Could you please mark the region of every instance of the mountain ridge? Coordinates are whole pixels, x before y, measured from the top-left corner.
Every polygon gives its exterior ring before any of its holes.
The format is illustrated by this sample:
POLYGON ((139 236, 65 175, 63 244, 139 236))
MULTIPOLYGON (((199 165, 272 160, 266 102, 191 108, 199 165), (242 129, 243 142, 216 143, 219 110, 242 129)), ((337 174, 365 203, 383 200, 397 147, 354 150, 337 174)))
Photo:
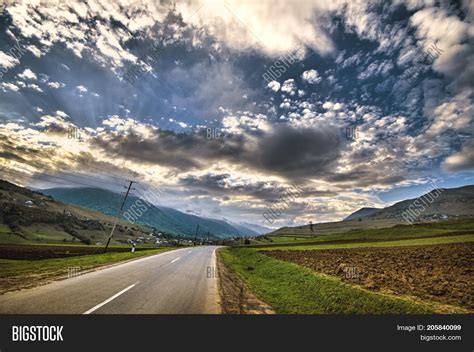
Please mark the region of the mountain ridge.
MULTIPOLYGON (((253 236, 259 233, 246 227, 236 227, 223 220, 201 217, 191 214, 187 214, 178 210, 168 207, 155 205, 133 195, 129 195, 125 204, 123 214, 123 218, 127 219, 127 217, 135 223, 155 228, 176 236, 183 237, 195 236, 197 225, 199 225, 198 237, 206 236, 209 231, 209 238, 225 238, 237 236, 253 236), (138 213, 137 208, 141 208, 140 216, 134 216, 138 213)), ((58 188, 41 189, 43 194, 51 196, 60 201, 96 210, 111 216, 115 216, 120 205, 123 199, 122 195, 104 189, 91 187, 79 188, 58 188)))
MULTIPOLYGON (((380 228, 388 227, 400 224, 411 224, 419 222, 423 222, 440 221, 468 217, 474 217, 474 184, 455 188, 442 188, 434 189, 418 197, 404 200, 395 203, 366 216, 350 219, 345 219, 340 221, 321 223, 312 223, 313 231, 312 232, 309 225, 305 225, 289 227, 282 227, 272 232, 271 235, 316 235, 333 233, 337 233, 359 229, 380 228)), ((348 217, 361 211, 364 208, 361 208, 348 216, 348 217)))
POLYGON ((352 213, 348 216, 343 219, 343 221, 359 219, 369 216, 383 209, 383 208, 364 207, 352 213))

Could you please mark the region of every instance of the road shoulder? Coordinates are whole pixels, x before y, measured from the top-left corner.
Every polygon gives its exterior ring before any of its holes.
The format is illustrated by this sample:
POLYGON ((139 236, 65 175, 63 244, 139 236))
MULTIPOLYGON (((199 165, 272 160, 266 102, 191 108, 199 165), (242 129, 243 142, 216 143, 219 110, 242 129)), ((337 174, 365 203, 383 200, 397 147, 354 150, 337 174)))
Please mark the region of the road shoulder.
POLYGON ((225 265, 221 257, 223 248, 216 250, 216 261, 218 269, 220 302, 222 314, 273 314, 275 313, 270 306, 256 297, 238 276, 238 275, 225 265))

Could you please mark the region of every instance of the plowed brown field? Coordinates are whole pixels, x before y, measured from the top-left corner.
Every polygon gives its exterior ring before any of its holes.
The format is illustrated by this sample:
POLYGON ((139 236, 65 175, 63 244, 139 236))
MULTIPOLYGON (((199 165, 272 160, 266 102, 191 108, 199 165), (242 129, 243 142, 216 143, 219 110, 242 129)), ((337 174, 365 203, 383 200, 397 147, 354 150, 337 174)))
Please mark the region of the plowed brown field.
POLYGON ((266 254, 277 259, 293 262, 300 265, 308 267, 318 272, 339 277, 346 282, 359 285, 370 290, 386 292, 394 294, 415 296, 419 298, 443 303, 456 305, 467 309, 474 310, 474 281, 473 277, 474 265, 474 243, 459 244, 381 248, 369 248, 322 250, 288 250, 262 251, 266 254))

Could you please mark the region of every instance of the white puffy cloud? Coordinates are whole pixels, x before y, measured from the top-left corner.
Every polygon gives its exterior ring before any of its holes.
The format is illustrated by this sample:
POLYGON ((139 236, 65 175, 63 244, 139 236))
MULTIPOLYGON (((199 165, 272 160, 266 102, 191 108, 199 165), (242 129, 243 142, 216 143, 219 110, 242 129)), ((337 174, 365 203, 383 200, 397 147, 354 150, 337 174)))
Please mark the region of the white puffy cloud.
POLYGON ((30 45, 26 47, 32 54, 38 58, 40 58, 42 55, 43 54, 40 49, 33 45, 30 45))
POLYGON ((0 84, 0 89, 4 92, 6 92, 8 90, 13 91, 15 92, 19 90, 19 87, 16 85, 12 83, 7 82, 3 82, 1 83, 0 84))
POLYGON ((334 103, 330 101, 326 101, 322 106, 324 109, 338 111, 344 108, 344 105, 340 103, 334 103))
POLYGON ((25 80, 35 80, 37 79, 37 75, 32 71, 29 69, 25 69, 22 73, 18 74, 18 77, 25 80))
POLYGON ((271 89, 272 91, 277 92, 280 88, 281 87, 280 83, 274 80, 272 81, 267 84, 267 88, 271 89))
POLYGON ((85 86, 81 85, 77 85, 79 86, 76 86, 76 90, 78 93, 79 97, 82 97, 84 92, 85 93, 89 91, 88 90, 85 86))
POLYGON ((9 69, 14 67, 20 63, 19 60, 7 54, 2 51, 0 51, 0 67, 4 68, 9 69))
POLYGON ((27 86, 28 88, 36 91, 41 93, 44 91, 36 84, 27 84, 27 86))
POLYGON ((314 69, 309 69, 311 70, 304 71, 301 76, 303 80, 311 84, 315 84, 320 82, 322 79, 319 75, 317 71, 314 69))
POLYGON ((58 89, 64 87, 65 85, 64 83, 60 82, 49 82, 46 84, 50 87, 54 89, 58 89))
POLYGON ((284 101, 280 104, 280 108, 285 109, 290 109, 291 105, 291 101, 288 99, 284 99, 284 101))
POLYGON ((294 79, 288 79, 284 81, 281 87, 281 91, 289 94, 290 95, 294 95, 296 91, 297 88, 294 79))

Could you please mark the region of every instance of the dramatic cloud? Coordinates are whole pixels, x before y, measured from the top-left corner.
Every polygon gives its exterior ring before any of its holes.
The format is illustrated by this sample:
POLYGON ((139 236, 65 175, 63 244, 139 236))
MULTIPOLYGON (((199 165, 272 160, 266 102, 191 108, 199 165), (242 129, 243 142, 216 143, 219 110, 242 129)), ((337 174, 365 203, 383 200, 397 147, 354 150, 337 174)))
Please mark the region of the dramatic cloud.
POLYGON ((474 141, 468 141, 463 147, 461 151, 450 156, 445 160, 444 165, 445 168, 451 171, 468 170, 474 168, 474 141))
POLYGON ((449 2, 419 1, 291 1, 178 1, 121 0, 58 2, 42 1, 18 2, 7 5, 0 22, 0 153, 3 177, 34 187, 98 185, 118 191, 124 179, 137 179, 143 187, 156 184, 167 188, 165 204, 192 213, 260 223, 263 209, 297 181, 303 191, 275 226, 300 224, 305 222, 338 220, 361 207, 387 205, 383 194, 406 194, 407 187, 423 184, 434 178, 457 186, 473 181, 474 90, 474 33, 472 26, 474 11, 473 1, 449 2))

